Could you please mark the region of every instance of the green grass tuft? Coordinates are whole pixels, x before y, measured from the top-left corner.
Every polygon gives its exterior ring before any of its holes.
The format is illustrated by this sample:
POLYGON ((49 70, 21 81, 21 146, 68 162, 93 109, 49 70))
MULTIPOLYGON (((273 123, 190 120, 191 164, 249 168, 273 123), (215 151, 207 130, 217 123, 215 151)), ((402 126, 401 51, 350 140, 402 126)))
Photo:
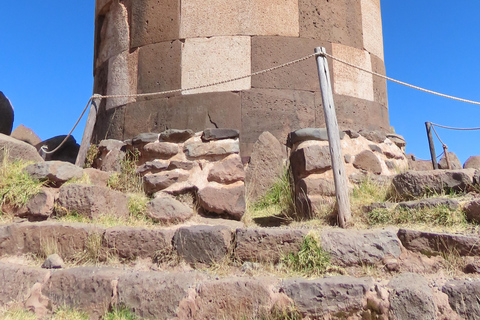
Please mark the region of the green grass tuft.
POLYGON ((288 268, 295 272, 297 272, 307 276, 317 276, 326 273, 331 266, 329 254, 323 250, 318 240, 316 240, 312 235, 307 235, 304 239, 302 246, 299 252, 295 254, 291 253, 283 257, 282 261, 285 265, 288 268))
POLYGON ((112 174, 108 182, 108 186, 113 189, 119 191, 126 193, 144 193, 143 182, 142 177, 138 174, 136 172, 139 155, 138 151, 134 153, 129 150, 121 163, 121 172, 112 174))
POLYGON ((132 320, 141 319, 135 315, 132 311, 128 309, 123 307, 119 307, 114 309, 106 314, 100 319, 105 320, 132 320))

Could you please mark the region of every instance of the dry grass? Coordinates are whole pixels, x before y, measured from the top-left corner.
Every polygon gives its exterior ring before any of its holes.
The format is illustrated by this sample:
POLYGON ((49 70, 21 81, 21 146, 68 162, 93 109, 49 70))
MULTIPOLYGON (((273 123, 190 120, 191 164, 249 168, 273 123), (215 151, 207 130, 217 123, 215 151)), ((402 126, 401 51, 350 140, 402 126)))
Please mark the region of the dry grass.
POLYGON ((14 306, 5 306, 1 309, 0 310, 0 319, 3 320, 36 320, 36 317, 34 313, 26 310, 21 307, 17 305, 12 305, 14 306))

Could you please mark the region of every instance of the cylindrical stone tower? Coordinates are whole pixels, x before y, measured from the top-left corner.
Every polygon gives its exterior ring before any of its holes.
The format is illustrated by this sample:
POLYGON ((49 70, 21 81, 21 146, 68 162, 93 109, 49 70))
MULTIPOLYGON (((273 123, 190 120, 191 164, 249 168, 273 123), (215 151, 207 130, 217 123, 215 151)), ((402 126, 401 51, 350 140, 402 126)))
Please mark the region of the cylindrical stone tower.
MULTIPOLYGON (((102 94, 125 94, 146 93, 191 87, 245 75, 314 53, 314 47, 324 46, 330 54, 364 68, 385 74, 384 63, 380 0, 118 0, 96 0, 96 27, 94 65, 94 92, 102 94)), ((240 129, 241 154, 249 155, 256 140, 263 131, 268 131, 284 142, 288 133, 299 128, 324 126, 323 112, 315 60, 314 58, 265 74, 217 86, 151 98, 115 98, 102 101, 95 131, 96 140, 108 138, 127 139, 144 132, 160 132, 166 129, 192 129, 198 131, 211 127, 240 129)), ((342 129, 372 129, 389 130, 386 81, 329 59, 329 63, 339 124, 342 129)))

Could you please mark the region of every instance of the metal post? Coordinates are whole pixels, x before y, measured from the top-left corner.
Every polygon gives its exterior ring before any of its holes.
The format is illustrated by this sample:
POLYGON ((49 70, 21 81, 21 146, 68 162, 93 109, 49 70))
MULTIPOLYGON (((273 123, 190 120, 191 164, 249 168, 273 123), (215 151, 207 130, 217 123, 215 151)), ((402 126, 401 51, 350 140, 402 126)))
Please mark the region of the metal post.
POLYGON ((102 99, 94 96, 90 108, 87 120, 80 147, 79 152, 76 159, 75 165, 78 166, 83 167, 91 141, 96 120, 99 106, 102 99))
POLYGON ((427 134, 429 145, 432 163, 434 170, 438 170, 438 165, 436 157, 435 148, 433 140, 433 138, 431 130, 431 123, 429 122, 425 122, 427 134))
POLYGON ((335 109, 327 59, 325 55, 326 51, 325 48, 316 47, 315 50, 319 77, 320 87, 322 95, 323 105, 327 130, 335 185, 338 210, 338 218, 340 227, 344 228, 348 226, 348 223, 351 218, 351 210, 350 206, 347 180, 340 142, 340 137, 335 109))

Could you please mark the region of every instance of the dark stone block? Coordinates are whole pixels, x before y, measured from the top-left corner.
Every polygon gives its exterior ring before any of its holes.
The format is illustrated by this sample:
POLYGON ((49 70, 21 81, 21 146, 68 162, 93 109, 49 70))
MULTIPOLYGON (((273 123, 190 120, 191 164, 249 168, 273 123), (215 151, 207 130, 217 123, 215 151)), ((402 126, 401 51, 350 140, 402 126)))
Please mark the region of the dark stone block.
POLYGON ((218 128, 209 128, 205 130, 204 131, 202 135, 202 140, 205 141, 219 140, 228 139, 235 139, 239 137, 239 131, 234 129, 218 128))

